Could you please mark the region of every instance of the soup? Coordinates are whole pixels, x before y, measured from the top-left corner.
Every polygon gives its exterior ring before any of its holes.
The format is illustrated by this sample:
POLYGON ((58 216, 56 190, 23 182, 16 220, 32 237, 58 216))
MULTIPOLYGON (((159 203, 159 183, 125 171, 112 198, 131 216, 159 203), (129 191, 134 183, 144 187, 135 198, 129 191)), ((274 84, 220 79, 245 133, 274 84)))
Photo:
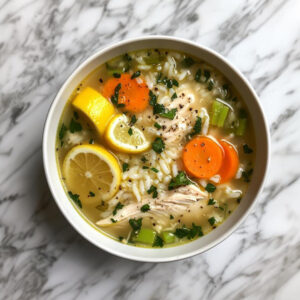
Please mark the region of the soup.
POLYGON ((233 213, 245 194, 252 175, 255 146, 251 119, 240 96, 232 85, 221 73, 201 60, 183 53, 160 49, 149 49, 125 54, 115 58, 100 66, 84 79, 70 97, 62 114, 57 134, 56 154, 63 185, 68 196, 80 214, 102 232, 119 241, 131 245, 160 248, 180 244, 201 237, 222 224, 227 217, 233 213))

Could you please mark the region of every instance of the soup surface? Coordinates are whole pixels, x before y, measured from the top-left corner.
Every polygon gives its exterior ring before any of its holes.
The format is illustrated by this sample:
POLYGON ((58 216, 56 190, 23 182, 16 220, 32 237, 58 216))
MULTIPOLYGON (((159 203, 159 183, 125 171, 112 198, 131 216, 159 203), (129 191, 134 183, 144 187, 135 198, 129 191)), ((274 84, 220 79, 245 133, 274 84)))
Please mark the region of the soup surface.
POLYGON ((56 154, 63 186, 78 212, 101 231, 125 244, 161 248, 193 240, 206 234, 221 224, 236 208, 245 194, 252 175, 255 150, 253 131, 250 117, 242 100, 230 82, 219 72, 204 62, 183 53, 162 49, 148 49, 122 55, 100 66, 84 79, 70 97, 63 112, 57 134, 56 154))

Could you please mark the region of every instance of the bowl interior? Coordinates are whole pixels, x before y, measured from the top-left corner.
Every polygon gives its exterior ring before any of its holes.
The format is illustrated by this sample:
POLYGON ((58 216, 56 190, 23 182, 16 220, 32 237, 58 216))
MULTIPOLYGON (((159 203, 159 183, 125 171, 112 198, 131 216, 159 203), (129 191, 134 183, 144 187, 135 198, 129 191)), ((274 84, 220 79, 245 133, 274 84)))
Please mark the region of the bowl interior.
POLYGON ((44 166, 49 186, 54 198, 64 215, 77 231, 93 244, 109 252, 119 256, 135 260, 156 262, 163 261, 171 261, 191 256, 209 249, 227 237, 243 221, 253 204, 262 186, 267 169, 269 152, 269 139, 267 125, 261 108, 255 93, 243 75, 218 54, 211 50, 191 42, 176 38, 155 36, 128 40, 116 44, 99 51, 82 63, 71 75, 59 91, 51 106, 44 129, 43 152, 44 166), (207 235, 192 242, 171 248, 155 249, 143 248, 125 245, 114 240, 101 233, 84 217, 77 212, 66 195, 59 178, 55 154, 55 140, 60 117, 67 101, 71 93, 84 78, 97 67, 109 59, 127 52, 148 48, 166 48, 185 52, 205 61, 223 73, 232 83, 239 92, 248 108, 252 118, 255 135, 256 149, 255 167, 251 182, 246 194, 238 207, 224 223, 207 235))

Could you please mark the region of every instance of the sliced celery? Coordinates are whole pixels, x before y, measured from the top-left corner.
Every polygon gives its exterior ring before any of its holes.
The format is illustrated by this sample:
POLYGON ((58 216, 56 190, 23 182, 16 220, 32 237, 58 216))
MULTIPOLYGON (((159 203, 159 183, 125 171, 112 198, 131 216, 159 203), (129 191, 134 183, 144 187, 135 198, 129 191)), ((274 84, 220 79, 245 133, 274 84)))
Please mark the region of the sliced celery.
POLYGON ((134 240, 132 241, 146 244, 150 244, 152 245, 154 243, 157 233, 153 230, 145 228, 141 228, 137 235, 132 239, 134 240))
POLYGON ((238 127, 236 129, 236 135, 240 136, 244 135, 246 129, 247 123, 247 119, 245 118, 241 118, 239 119, 238 120, 238 127))
POLYGON ((162 232, 162 237, 164 241, 167 245, 169 243, 174 243, 175 239, 175 235, 173 233, 169 232, 162 232))
POLYGON ((152 52, 149 56, 144 57, 144 60, 146 64, 150 65, 154 65, 160 63, 164 58, 164 56, 156 52, 152 52))
POLYGON ((227 117, 229 109, 230 108, 225 105, 223 105, 223 107, 219 115, 218 121, 217 124, 218 127, 223 127, 224 125, 224 123, 227 117))
POLYGON ((229 111, 229 107, 220 102, 216 100, 215 100, 212 105, 211 122, 211 124, 219 127, 223 127, 229 111))

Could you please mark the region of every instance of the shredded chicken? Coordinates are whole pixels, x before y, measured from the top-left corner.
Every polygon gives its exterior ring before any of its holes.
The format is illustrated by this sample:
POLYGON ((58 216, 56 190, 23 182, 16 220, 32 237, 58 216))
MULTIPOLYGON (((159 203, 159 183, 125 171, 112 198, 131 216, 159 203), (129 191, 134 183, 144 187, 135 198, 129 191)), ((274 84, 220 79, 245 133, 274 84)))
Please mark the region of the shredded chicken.
POLYGON ((177 145, 184 140, 186 136, 190 131, 193 125, 194 120, 192 111, 190 106, 195 102, 195 97, 193 93, 188 91, 183 91, 178 94, 178 98, 175 99, 166 106, 170 110, 176 108, 177 110, 175 118, 172 120, 165 118, 159 118, 158 122, 162 127, 162 137, 166 145, 171 147, 177 145))
POLYGON ((207 200, 208 196, 207 192, 204 192, 194 185, 189 185, 187 186, 180 187, 174 190, 164 192, 156 198, 154 199, 151 197, 144 198, 141 202, 137 203, 133 203, 125 206, 121 209, 117 211, 116 215, 111 215, 106 218, 99 220, 96 224, 103 227, 111 225, 117 223, 112 223, 111 218, 118 222, 126 220, 130 218, 134 218, 152 216, 158 215, 167 217, 171 214, 175 216, 181 214, 187 210, 190 206, 198 201, 206 199, 207 200), (146 212, 141 212, 141 207, 146 204, 149 204, 150 210, 146 212))

